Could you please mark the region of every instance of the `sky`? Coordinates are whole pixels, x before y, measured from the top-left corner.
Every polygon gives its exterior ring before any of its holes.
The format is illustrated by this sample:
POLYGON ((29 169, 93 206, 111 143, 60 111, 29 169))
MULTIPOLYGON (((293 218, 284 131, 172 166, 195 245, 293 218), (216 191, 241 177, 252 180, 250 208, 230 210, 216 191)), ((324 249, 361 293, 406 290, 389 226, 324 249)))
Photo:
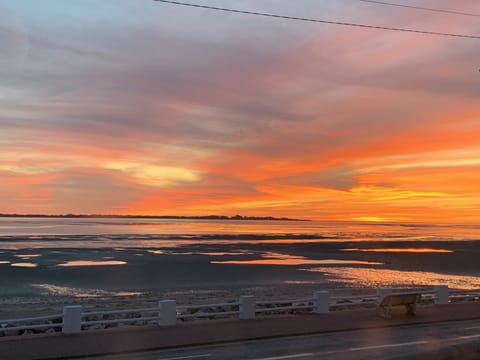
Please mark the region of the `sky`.
MULTIPOLYGON (((148 0, 18 1, 0 0, 0 213, 72 213, 97 214, 282 216, 323 220, 464 223, 477 223, 480 216, 480 40, 379 30, 245 15, 178 6, 148 0)), ((327 20, 480 36, 479 16, 466 16, 382 5, 356 0, 191 0, 192 3, 327 20)), ((397 3, 480 14, 479 0, 397 0, 397 3)))

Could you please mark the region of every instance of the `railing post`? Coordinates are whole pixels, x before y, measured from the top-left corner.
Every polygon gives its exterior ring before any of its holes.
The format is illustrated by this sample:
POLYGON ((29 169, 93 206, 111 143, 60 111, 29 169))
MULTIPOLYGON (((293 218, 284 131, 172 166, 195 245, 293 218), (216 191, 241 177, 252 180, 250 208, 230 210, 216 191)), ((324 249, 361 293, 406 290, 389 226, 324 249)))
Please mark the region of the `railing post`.
POLYGON ((446 285, 437 285, 439 286, 434 286, 435 295, 435 299, 434 300, 435 304, 448 304, 449 300, 449 293, 448 286, 446 285))
POLYGON ((314 308, 313 312, 319 314, 324 314, 329 312, 329 292, 325 290, 321 291, 315 291, 314 294, 314 298, 313 305, 314 303, 314 308))
POLYGON ((239 303, 240 303, 239 308, 240 313, 239 316, 240 319, 254 319, 255 317, 255 307, 256 309, 255 297, 250 295, 241 295, 239 303))
POLYGON ((176 308, 176 300, 162 300, 160 301, 159 302, 159 318, 158 325, 161 326, 175 326, 176 324, 176 319, 177 315, 176 308))
POLYGON ((63 311, 63 324, 62 331, 64 334, 68 334, 79 333, 81 330, 81 321, 82 305, 72 305, 70 306, 64 306, 63 311))
POLYGON ((377 304, 380 304, 385 296, 392 294, 393 290, 390 288, 377 288, 377 304))

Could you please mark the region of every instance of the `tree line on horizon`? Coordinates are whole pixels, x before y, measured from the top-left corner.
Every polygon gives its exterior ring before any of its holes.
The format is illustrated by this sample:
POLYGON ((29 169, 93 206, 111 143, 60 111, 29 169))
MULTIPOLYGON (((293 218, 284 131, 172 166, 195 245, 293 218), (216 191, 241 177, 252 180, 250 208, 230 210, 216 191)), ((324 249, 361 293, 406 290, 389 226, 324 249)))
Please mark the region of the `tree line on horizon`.
POLYGON ((28 217, 51 218, 128 218, 151 219, 196 219, 200 220, 204 219, 213 220, 264 220, 287 221, 309 221, 311 220, 296 219, 285 217, 261 216, 243 216, 238 214, 233 216, 219 215, 191 216, 163 215, 141 215, 129 214, 125 215, 103 214, 26 214, 16 214, 0 213, 0 217, 28 217))

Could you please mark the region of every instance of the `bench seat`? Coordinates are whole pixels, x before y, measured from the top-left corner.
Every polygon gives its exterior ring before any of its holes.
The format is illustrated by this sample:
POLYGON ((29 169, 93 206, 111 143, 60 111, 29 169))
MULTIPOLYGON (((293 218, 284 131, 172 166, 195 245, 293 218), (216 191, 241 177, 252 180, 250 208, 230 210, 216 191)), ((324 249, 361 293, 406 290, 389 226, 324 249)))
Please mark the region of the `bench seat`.
POLYGON ((391 318, 391 310, 393 306, 406 306, 406 314, 409 316, 415 316, 416 310, 416 304, 420 303, 422 294, 420 293, 409 292, 407 293, 394 293, 386 295, 380 300, 377 304, 382 316, 385 318, 391 318))

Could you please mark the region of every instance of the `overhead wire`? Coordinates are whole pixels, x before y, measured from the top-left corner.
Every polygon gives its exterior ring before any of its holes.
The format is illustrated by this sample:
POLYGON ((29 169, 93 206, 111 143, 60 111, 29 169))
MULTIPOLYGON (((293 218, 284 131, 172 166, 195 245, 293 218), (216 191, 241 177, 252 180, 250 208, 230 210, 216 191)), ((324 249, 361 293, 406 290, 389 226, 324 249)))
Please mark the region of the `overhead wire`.
POLYGON ((269 13, 236 9, 190 3, 170 0, 153 0, 153 1, 175 5, 198 8, 227 12, 259 16, 292 20, 337 25, 354 27, 372 29, 393 31, 409 33, 415 33, 420 34, 441 36, 474 39, 480 40, 480 36, 474 35, 461 34, 442 32, 412 29, 383 26, 381 26, 357 23, 334 21, 312 18, 300 17, 269 13))
POLYGON ((359 0, 359 1, 371 3, 375 4, 392 6, 399 7, 414 9, 428 11, 444 13, 451 14, 459 15, 476 17, 480 17, 480 14, 471 13, 463 12, 452 10, 433 8, 425 7, 403 4, 395 3, 373 0, 359 0))

